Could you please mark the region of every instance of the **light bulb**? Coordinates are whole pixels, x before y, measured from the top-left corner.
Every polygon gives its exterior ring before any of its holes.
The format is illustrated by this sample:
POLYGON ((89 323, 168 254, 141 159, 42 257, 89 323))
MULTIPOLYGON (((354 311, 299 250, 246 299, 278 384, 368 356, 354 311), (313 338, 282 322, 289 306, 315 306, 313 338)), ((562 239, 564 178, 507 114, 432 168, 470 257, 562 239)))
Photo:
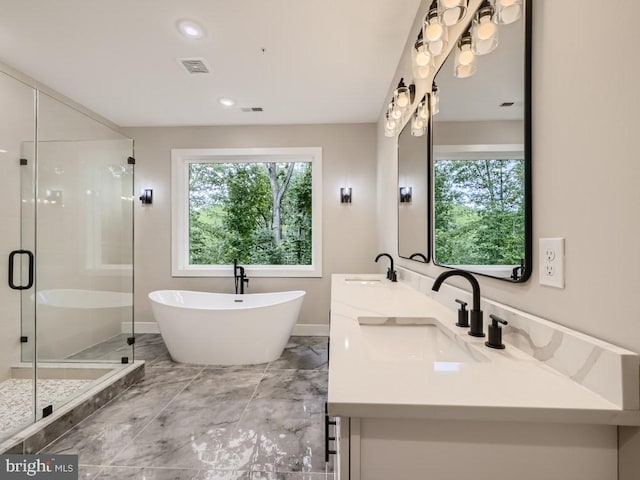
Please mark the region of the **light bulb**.
POLYGON ((430 52, 425 49, 422 49, 416 53, 415 60, 416 65, 420 67, 423 67, 427 65, 431 62, 431 56, 430 52))
POLYGON ((459 54, 459 64, 463 66, 467 66, 471 64, 476 56, 469 50, 462 50, 459 54))
POLYGON ((445 29, 439 22, 436 17, 436 19, 431 21, 425 28, 425 37, 428 42, 432 42, 439 41, 443 35, 445 29))
POLYGON ((391 112, 391 117, 396 120, 399 120, 402 116, 402 111, 395 107, 394 107, 392 111, 391 112))
POLYGON ((408 106, 409 102, 409 95, 405 92, 400 92, 397 98, 397 102, 396 102, 399 108, 404 108, 408 106))
POLYGON ((490 18, 483 17, 480 24, 478 26, 477 31, 477 35, 480 40, 486 40, 492 38, 496 34, 497 30, 497 26, 492 22, 490 18))

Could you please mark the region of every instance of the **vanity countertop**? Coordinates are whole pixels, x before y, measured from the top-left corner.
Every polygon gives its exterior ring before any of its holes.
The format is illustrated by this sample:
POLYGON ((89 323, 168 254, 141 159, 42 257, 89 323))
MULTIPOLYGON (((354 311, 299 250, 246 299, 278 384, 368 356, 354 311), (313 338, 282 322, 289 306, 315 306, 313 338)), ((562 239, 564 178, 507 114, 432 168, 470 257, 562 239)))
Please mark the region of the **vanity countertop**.
MULTIPOLYGON (((457 313, 401 282, 391 283, 381 275, 334 274, 332 278, 331 301, 330 356, 328 400, 329 413, 334 416, 355 417, 544 422, 625 425, 640 425, 640 410, 625 410, 511 345, 502 350, 487 348, 484 344, 486 338, 475 338, 467 335, 467 329, 456 327, 457 313), (424 318, 435 326, 412 326, 360 325, 358 318, 370 317, 424 318), (444 348, 436 356, 429 352, 423 339, 424 328, 437 328, 457 345, 456 350, 463 350, 462 356, 447 353, 447 345, 431 338, 430 349, 444 348)), ((485 331, 489 319, 485 317, 485 331)))

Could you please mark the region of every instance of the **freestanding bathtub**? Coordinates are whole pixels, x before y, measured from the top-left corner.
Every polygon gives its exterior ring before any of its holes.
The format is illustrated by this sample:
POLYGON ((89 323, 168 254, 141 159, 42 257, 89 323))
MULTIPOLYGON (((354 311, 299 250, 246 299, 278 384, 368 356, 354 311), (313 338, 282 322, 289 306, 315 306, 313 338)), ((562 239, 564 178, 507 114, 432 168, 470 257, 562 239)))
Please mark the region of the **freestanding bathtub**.
POLYGON ((182 363, 216 365, 239 365, 267 363, 280 357, 296 323, 305 291, 295 291, 242 295, 173 290, 161 290, 149 293, 153 313, 165 343, 174 361, 182 363))

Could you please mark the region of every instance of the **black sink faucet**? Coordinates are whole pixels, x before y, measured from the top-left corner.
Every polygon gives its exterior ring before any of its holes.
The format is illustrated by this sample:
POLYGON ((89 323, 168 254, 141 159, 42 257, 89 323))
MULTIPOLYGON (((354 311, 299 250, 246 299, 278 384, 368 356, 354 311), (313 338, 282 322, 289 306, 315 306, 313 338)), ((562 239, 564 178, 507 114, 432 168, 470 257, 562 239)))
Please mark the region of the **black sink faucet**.
POLYGON ((238 260, 234 258, 234 270, 235 292, 237 294, 244 294, 245 283, 248 286, 249 280, 245 274, 245 270, 243 266, 238 265, 238 260))
POLYGON ((394 269, 394 263, 393 259, 391 255, 387 253, 379 253, 375 259, 376 264, 381 257, 385 257, 389 258, 390 262, 390 266, 387 270, 386 278, 391 281, 393 282, 397 282, 397 274, 395 270, 394 269))
POLYGON ((471 283, 473 295, 473 305, 470 314, 470 329, 468 334, 475 337, 484 337, 485 335, 483 329, 483 313, 480 308, 480 287, 478 282, 474 276, 468 272, 456 269, 444 272, 437 277, 432 287, 432 290, 438 291, 445 280, 452 276, 461 276, 467 279, 471 283))

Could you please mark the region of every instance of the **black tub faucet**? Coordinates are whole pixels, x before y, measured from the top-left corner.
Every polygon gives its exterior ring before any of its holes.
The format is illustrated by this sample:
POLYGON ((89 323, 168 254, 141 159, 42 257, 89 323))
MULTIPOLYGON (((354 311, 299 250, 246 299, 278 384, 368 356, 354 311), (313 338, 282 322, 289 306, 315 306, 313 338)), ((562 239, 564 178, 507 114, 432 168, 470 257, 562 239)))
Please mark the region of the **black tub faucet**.
POLYGON ((390 262, 390 266, 387 270, 386 278, 391 281, 393 282, 397 282, 397 273, 394 269, 394 262, 392 256, 387 253, 380 253, 375 259, 376 264, 381 257, 385 257, 389 258, 390 262))
POLYGON ((467 279, 471 283, 473 295, 473 305, 470 314, 470 329, 468 334, 475 337, 484 337, 485 335, 483 329, 483 313, 480 308, 480 287, 478 282, 475 277, 468 272, 456 269, 444 272, 437 277, 431 289, 438 292, 442 284, 446 279, 452 276, 461 276, 467 279))
POLYGON ((246 276, 244 267, 238 265, 238 260, 234 258, 234 270, 235 292, 237 294, 244 294, 245 284, 248 286, 249 280, 246 276))

